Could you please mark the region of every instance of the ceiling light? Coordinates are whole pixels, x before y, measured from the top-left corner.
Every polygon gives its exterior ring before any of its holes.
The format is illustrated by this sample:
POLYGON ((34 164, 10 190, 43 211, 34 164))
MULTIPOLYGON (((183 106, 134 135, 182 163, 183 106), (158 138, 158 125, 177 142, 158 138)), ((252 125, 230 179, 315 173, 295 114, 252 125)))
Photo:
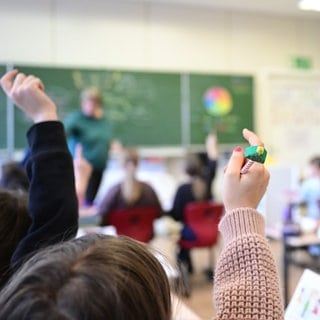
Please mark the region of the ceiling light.
POLYGON ((320 0, 301 0, 298 5, 298 6, 301 10, 305 10, 320 11, 320 0))

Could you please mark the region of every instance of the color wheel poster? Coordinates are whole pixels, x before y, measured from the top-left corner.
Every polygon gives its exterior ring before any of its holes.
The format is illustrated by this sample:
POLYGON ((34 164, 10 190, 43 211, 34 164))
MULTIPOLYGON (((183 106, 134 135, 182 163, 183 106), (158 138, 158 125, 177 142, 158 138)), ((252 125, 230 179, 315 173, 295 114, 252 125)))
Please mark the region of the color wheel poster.
POLYGON ((320 275, 307 269, 306 269, 302 275, 296 288, 293 296, 286 310, 285 316, 285 320, 320 320, 320 275))
POLYGON ((244 142, 241 133, 244 127, 254 130, 253 112, 254 108, 253 103, 253 79, 251 76, 237 75, 220 75, 198 74, 190 74, 190 118, 191 126, 190 130, 191 144, 203 144, 205 140, 205 136, 210 132, 215 132, 220 143, 239 143, 244 142))

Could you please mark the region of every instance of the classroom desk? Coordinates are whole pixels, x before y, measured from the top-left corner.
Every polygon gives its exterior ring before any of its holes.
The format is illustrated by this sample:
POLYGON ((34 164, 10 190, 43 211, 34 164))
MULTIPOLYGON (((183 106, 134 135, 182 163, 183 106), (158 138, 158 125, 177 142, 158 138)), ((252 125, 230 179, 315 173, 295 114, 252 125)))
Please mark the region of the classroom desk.
POLYGON ((284 302, 286 307, 289 301, 288 284, 289 286, 289 271, 290 265, 294 265, 303 268, 308 268, 316 272, 320 272, 320 257, 313 257, 307 253, 307 248, 311 245, 320 245, 320 239, 317 235, 312 233, 313 234, 304 234, 297 236, 283 236, 283 270, 284 292, 284 302), (299 251, 304 251, 306 254, 306 259, 299 259, 293 255, 299 251))

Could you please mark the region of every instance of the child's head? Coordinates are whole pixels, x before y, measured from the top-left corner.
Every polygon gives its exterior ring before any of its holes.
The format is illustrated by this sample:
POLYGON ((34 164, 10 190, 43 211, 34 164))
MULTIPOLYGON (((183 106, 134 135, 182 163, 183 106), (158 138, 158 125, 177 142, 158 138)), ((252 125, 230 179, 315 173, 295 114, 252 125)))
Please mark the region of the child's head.
POLYGON ((201 201, 206 199, 207 195, 207 187, 205 177, 202 175, 197 175, 193 177, 192 186, 192 192, 196 201, 201 201))
POLYGON ((24 168, 21 167, 18 162, 13 161, 9 161, 9 162, 3 164, 1 170, 0 184, 0 188, 15 190, 28 191, 29 189, 29 180, 24 168))
POLYGON ((7 190, 0 190, 0 276, 5 279, 10 268, 10 260, 19 242, 26 234, 31 222, 27 208, 27 194, 19 191, 7 190))
POLYGON ((138 166, 139 162, 139 155, 138 150, 132 147, 130 147, 125 149, 124 148, 121 158, 122 165, 127 174, 132 175, 134 175, 138 166))
POLYGON ((171 303, 169 282, 164 270, 160 263, 144 244, 125 237, 114 237, 92 234, 87 236, 73 240, 42 250, 25 263, 3 290, 0 299, 0 319, 16 318, 45 319, 49 314, 51 319, 72 319, 119 320, 142 319, 167 320, 171 318, 171 303))
POLYGON ((198 155, 196 154, 191 154, 191 153, 187 155, 185 161, 185 172, 191 177, 199 175, 202 173, 202 166, 201 161, 198 155))
POLYGON ((136 149, 132 147, 129 147, 123 150, 122 161, 125 166, 127 163, 131 163, 135 166, 137 166, 139 161, 139 155, 137 149, 136 149))
POLYGON ((309 162, 310 173, 312 176, 316 176, 320 177, 320 156, 316 156, 312 158, 311 158, 309 162))
POLYGON ((102 97, 100 93, 96 88, 92 87, 92 88, 85 89, 81 94, 81 107, 82 111, 85 115, 90 117, 94 115, 96 111, 97 108, 101 108, 102 102, 102 97))

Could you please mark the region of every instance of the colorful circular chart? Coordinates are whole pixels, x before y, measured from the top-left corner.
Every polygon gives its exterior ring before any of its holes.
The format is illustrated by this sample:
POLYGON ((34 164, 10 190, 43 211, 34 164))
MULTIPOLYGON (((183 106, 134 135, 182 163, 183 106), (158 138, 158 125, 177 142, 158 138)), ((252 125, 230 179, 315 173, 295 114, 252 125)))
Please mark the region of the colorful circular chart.
POLYGON ((223 116, 229 113, 232 109, 233 104, 231 95, 228 90, 222 87, 210 87, 205 93, 203 97, 203 103, 205 108, 210 115, 215 116, 223 116))

